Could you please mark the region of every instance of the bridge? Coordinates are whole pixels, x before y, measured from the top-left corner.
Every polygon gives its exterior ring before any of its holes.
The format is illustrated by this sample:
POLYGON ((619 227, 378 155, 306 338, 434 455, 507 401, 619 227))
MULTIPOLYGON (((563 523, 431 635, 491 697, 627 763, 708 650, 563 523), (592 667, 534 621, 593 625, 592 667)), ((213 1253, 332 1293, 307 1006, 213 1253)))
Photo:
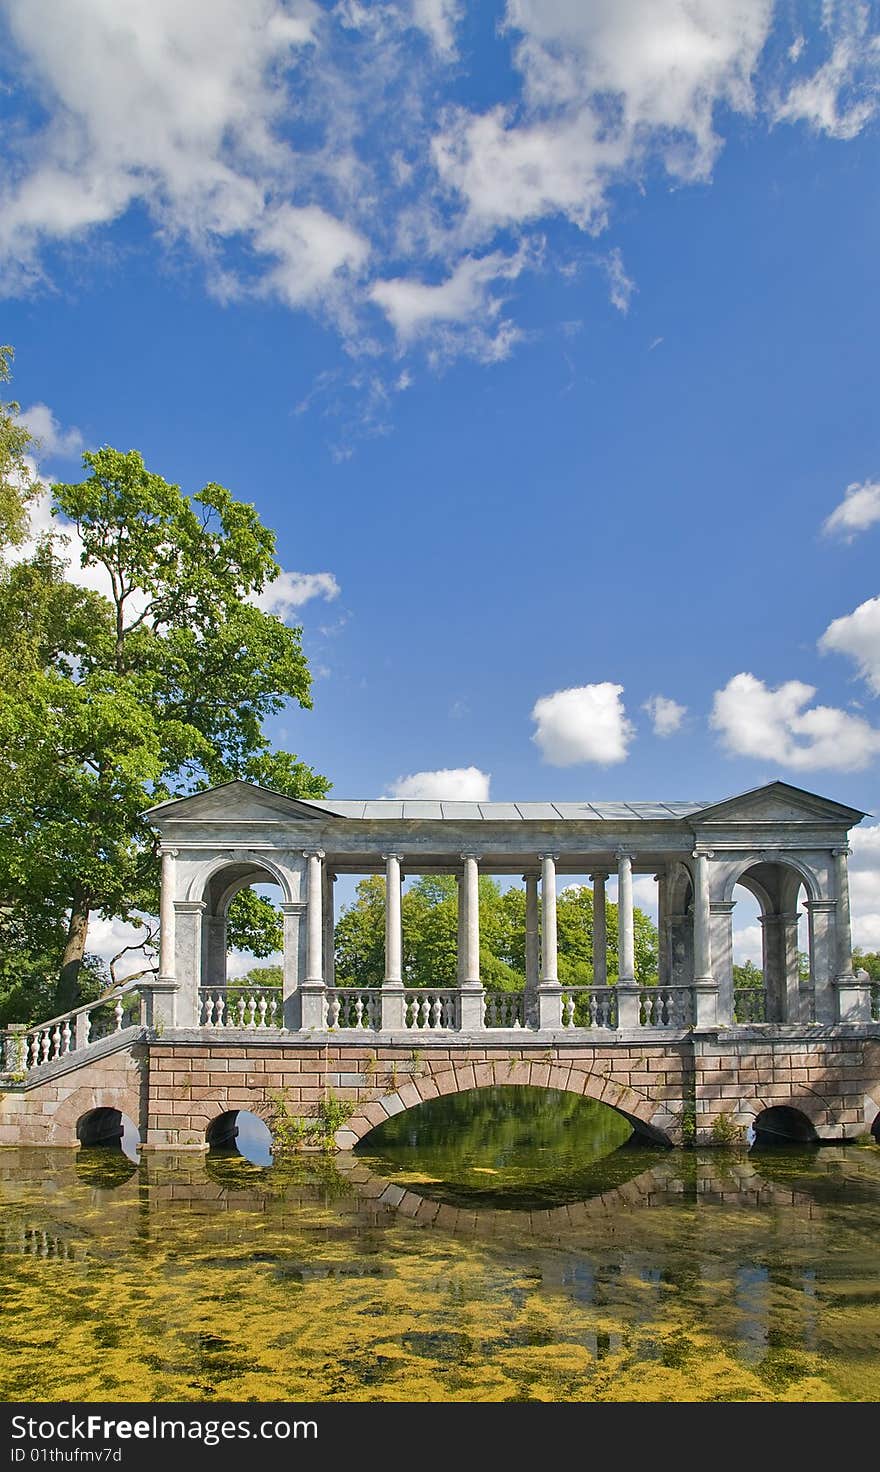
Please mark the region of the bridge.
POLYGON ((199 1150, 234 1139, 237 1112, 312 1117, 328 1100, 341 1101, 350 1115, 333 1130, 336 1149, 348 1150, 388 1117, 441 1095, 505 1083, 560 1089, 600 1100, 626 1116, 639 1136, 659 1144, 708 1143, 734 1126, 792 1139, 842 1141, 880 1130, 880 995, 865 973, 852 970, 847 835, 864 813, 779 781, 719 802, 521 803, 297 800, 239 781, 156 806, 147 815, 159 835, 162 873, 158 975, 34 1027, 10 1028, 4 1033, 0 1145, 72 1146, 118 1137, 123 1115, 138 1128, 143 1150, 199 1150), (454 873, 459 897, 456 985, 408 986, 403 964, 402 885, 405 876, 454 873), (335 878, 376 874, 385 876, 385 971, 381 987, 335 984, 335 878), (284 937, 281 985, 243 986, 227 977, 226 916, 237 892, 256 883, 280 887, 284 937), (480 873, 522 880, 525 886, 525 973, 520 991, 487 990, 480 973, 480 873), (558 880, 592 885, 592 981, 576 986, 560 983, 557 938, 558 880), (734 987, 732 921, 737 884, 761 906, 763 989, 734 987), (657 885, 659 972, 648 984, 636 977, 633 881, 647 874, 657 885), (616 975, 609 968, 606 889, 611 874, 617 878, 616 975), (807 915, 810 972, 802 977, 798 954, 799 904, 807 915))

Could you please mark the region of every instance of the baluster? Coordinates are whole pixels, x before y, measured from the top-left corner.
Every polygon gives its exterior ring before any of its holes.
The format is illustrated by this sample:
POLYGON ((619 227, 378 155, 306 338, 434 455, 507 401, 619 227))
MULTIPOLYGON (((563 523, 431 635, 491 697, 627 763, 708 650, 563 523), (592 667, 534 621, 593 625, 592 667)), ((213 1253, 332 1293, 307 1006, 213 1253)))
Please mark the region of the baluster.
POLYGON ((443 1022, 442 1014, 443 1008, 441 999, 438 995, 433 998, 431 1009, 432 1028, 442 1028, 443 1022))
POLYGON ((38 1062, 39 1040, 39 1034, 35 1033, 32 1038, 27 1039, 25 1051, 27 1066, 32 1067, 36 1066, 38 1062))
POLYGON ((228 1019, 225 1019, 226 1003, 223 992, 212 995, 212 1010, 216 1010, 213 1025, 218 1028, 228 1024, 228 1019))
POLYGON ((60 1026, 56 1023, 55 1027, 52 1033, 52 1050, 51 1055, 53 1060, 60 1056, 61 1048, 61 1035, 60 1026))
POLYGON ((430 1027, 430 1005, 429 1000, 425 997, 421 997, 419 1003, 419 1027, 425 1029, 430 1027))
POLYGON ((121 1031, 123 1024, 124 1008, 122 998, 118 997, 114 1008, 115 1026, 115 1031, 121 1031))
POLYGON ((50 1045, 50 1035, 48 1031, 42 1031, 40 1035, 40 1050, 41 1056, 40 1061, 44 1063, 48 1060, 50 1045))
POLYGON ((91 1010, 84 1015, 83 1024, 83 1040, 84 1046, 89 1044, 92 1027, 91 1016, 91 1010))
POLYGON ((210 1028, 213 1024, 214 1004, 214 996, 210 993, 202 993, 200 998, 199 1024, 210 1028))
POLYGON ((253 995, 247 997, 246 1018, 246 1026, 249 1028, 254 1028, 256 1007, 253 995))
POLYGON ((72 1031, 69 1019, 66 1019, 62 1033, 62 1054, 66 1055, 71 1051, 72 1031))
POLYGON ((363 999, 359 992, 354 999, 354 1008, 355 1018, 354 1025, 356 1029, 362 1028, 363 1008, 363 999))
POLYGON ((574 1022, 575 1002, 574 993, 569 991, 564 993, 562 1022, 564 1028, 573 1028, 574 1022))
POLYGON ((263 1029, 266 1025, 266 1016, 268 1005, 267 999, 265 994, 261 993, 259 997, 259 1019, 257 1025, 263 1029))
MULTIPOLYGON (((340 1011, 340 1003, 339 998, 331 993, 331 995, 328 1000, 328 1026, 331 1028, 336 1028, 338 1024, 340 1011)), ((273 1007, 275 1005, 273 999, 273 1007)))
POLYGON ((239 996, 236 1009, 237 1013, 237 1023, 240 1029, 244 1027, 245 1001, 244 996, 239 996))

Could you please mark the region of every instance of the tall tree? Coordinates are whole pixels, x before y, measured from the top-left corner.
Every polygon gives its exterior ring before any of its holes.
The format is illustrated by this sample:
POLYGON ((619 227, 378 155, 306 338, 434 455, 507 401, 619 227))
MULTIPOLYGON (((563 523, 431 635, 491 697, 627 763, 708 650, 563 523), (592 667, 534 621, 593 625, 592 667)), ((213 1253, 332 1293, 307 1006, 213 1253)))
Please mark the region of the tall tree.
MULTIPOLYGON (((152 802, 234 778, 247 778, 296 796, 323 796, 329 782, 290 753, 272 751, 263 724, 289 700, 310 707, 310 678, 299 631, 258 608, 252 599, 278 574, 274 536, 251 505, 235 500, 226 488, 212 483, 192 497, 147 469, 139 453, 106 448, 84 455, 85 480, 52 486, 53 512, 76 524, 83 566, 97 570, 107 593, 90 593, 66 583, 53 537, 46 538, 34 556, 7 573, 0 589, 0 629, 17 628, 18 668, 0 696, 0 735, 13 754, 13 772, 0 818, 8 858, 0 861, 0 880, 15 893, 39 894, 68 917, 55 1005, 61 1009, 76 1002, 91 913, 127 918, 136 911, 155 912, 157 899, 154 836, 140 815, 152 802)), ((253 896, 237 901, 230 919, 233 944, 238 916, 252 945, 256 931, 276 924, 273 907, 253 896)))
MULTIPOLYGON (((28 525, 28 508, 36 494, 37 488, 28 457, 29 452, 34 448, 33 438, 18 418, 20 407, 16 401, 0 402, 0 546, 20 544, 26 536, 28 525)), ((10 381, 14 350, 9 346, 0 346, 0 385, 10 381)))

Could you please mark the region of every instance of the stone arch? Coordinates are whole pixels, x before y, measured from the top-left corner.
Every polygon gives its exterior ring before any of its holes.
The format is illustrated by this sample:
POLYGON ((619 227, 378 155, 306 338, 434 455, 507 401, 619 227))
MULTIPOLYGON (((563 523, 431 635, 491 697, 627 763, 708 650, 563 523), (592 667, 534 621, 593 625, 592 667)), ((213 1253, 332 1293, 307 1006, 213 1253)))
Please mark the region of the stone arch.
POLYGON ((235 849, 214 857, 199 868, 193 876, 188 887, 186 897, 187 901, 204 901, 211 881, 225 869, 244 868, 250 872, 250 877, 241 881, 238 888, 254 882, 254 878, 265 873, 268 882, 277 883, 281 889, 284 902, 290 902, 294 898, 289 873, 273 859, 253 850, 235 849))
POLYGON ((755 1145, 818 1144, 819 1138, 812 1115, 818 1111, 805 1107, 806 1101, 798 1100, 797 1104, 773 1105, 762 1109, 754 1115, 755 1145))
POLYGON ((77 1147, 82 1143, 78 1129, 81 1120, 99 1110, 116 1112, 127 1117, 137 1127, 142 1140, 145 1133, 145 1126, 139 1093, 134 1089, 126 1090, 98 1088, 83 1086, 73 1091, 63 1102, 51 1118, 46 1143, 50 1145, 77 1147))
POLYGON ((524 1061, 517 1061, 514 1069, 497 1079, 492 1065, 460 1065, 432 1076, 414 1077, 398 1089, 373 1102, 358 1106, 352 1118, 336 1133, 335 1140, 339 1149, 350 1149, 388 1118, 442 1095, 460 1093, 500 1084, 525 1085, 571 1092, 606 1104, 620 1113, 651 1143, 670 1147, 673 1143, 669 1135, 670 1114, 645 1096, 604 1076, 591 1074, 575 1066, 524 1061))
POLYGON ((735 863, 727 866, 721 899, 727 902, 732 901, 735 884, 743 884, 752 891, 763 905, 757 886, 766 897, 768 891, 760 876, 751 875, 748 882, 749 871, 756 869, 776 869, 792 871, 799 876, 795 892, 804 884, 809 901, 822 898, 822 886, 818 875, 803 859, 787 851, 774 852, 771 858, 766 851, 753 851, 739 857, 735 863))

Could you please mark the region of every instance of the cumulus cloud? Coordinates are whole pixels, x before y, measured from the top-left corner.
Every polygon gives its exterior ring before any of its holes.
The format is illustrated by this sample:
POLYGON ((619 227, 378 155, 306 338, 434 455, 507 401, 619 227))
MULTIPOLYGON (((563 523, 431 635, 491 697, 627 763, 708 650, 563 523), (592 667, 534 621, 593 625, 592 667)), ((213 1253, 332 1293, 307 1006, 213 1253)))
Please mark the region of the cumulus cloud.
POLYGON ((335 577, 331 572, 305 573, 283 570, 280 575, 260 592, 253 595, 251 601, 263 611, 285 619, 313 599, 320 598, 330 601, 338 597, 341 590, 335 577))
POLYGON ((823 532, 827 535, 839 535, 850 541, 858 534, 880 520, 880 483, 867 481, 860 483, 852 483, 846 487, 844 498, 823 523, 823 532))
POLYGON ((540 698, 530 714, 538 726, 532 738, 539 747, 544 761, 551 765, 563 767, 585 762, 610 765, 624 761, 635 730, 626 715, 622 699, 623 687, 606 681, 558 691, 540 698))
POLYGON ((864 822, 851 831, 849 867, 853 944, 864 951, 880 951, 880 822, 864 822))
POLYGON ((796 770, 819 769, 851 771, 864 769, 880 752, 880 733, 863 718, 834 707, 810 704, 816 693, 815 687, 792 679, 773 690, 752 674, 743 672, 730 679, 725 687, 715 693, 710 722, 730 754, 776 762, 796 770))
POLYGON ((63 428, 49 407, 42 403, 36 403, 20 412, 18 419, 34 437, 37 443, 34 449, 35 458, 39 461, 50 459, 74 459, 80 455, 84 447, 83 436, 77 427, 63 428))
POLYGON ((880 694, 880 597, 874 597, 861 604, 850 614, 835 619, 820 638, 818 648, 823 652, 834 652, 846 655, 855 662, 859 674, 875 694, 880 694))
POLYGON ((494 252, 482 257, 465 256, 446 279, 436 284, 400 277, 375 282, 370 289, 370 298, 385 314, 401 344, 405 346, 415 338, 440 326, 464 326, 478 331, 470 340, 474 356, 496 359, 506 354, 512 344, 510 324, 501 322, 495 332, 485 330, 498 322, 503 300, 491 290, 497 282, 517 279, 527 260, 526 252, 521 250, 514 255, 494 252))
MULTIPOLYGON (((857 3, 841 7, 826 7, 826 31, 834 22, 843 28, 833 43, 830 56, 811 73, 794 81, 777 102, 774 114, 776 121, 807 123, 813 130, 845 141, 857 136, 877 112, 880 99, 880 39, 869 34, 870 18, 868 6, 857 3)), ((806 47, 802 44, 790 58, 796 62, 803 54, 806 47)))
MULTIPOLYGON (((536 239, 548 218, 562 217, 595 234, 607 225, 615 186, 656 177, 658 166, 676 181, 709 179, 730 113, 797 123, 843 138, 854 137, 876 110, 880 54, 866 5, 825 6, 808 39, 795 33, 791 16, 768 0, 509 0, 494 34, 498 90, 479 108, 463 106, 452 85, 464 0, 342 0, 330 6, 311 0, 88 0, 2 0, 8 39, 4 84, 20 105, 0 172, 0 285, 15 292, 40 282, 51 244, 78 242, 140 209, 160 242, 186 249, 204 267, 209 289, 224 300, 266 296, 332 320, 350 350, 374 358, 378 349, 426 350, 437 361, 462 352, 489 364, 504 357, 524 334, 499 314, 499 282, 514 283, 527 257, 507 256, 511 227, 537 260, 536 239)), ((634 288, 616 250, 605 258, 614 305, 625 312, 634 288)))
POLYGON ((667 737, 680 729, 687 707, 680 704, 673 699, 662 695, 653 695, 644 703, 643 708, 651 718, 655 736, 667 737))
POLYGON ((490 788, 490 775, 473 766, 469 767, 423 771, 400 777, 387 788, 386 795, 398 799, 434 799, 488 801, 490 788))

